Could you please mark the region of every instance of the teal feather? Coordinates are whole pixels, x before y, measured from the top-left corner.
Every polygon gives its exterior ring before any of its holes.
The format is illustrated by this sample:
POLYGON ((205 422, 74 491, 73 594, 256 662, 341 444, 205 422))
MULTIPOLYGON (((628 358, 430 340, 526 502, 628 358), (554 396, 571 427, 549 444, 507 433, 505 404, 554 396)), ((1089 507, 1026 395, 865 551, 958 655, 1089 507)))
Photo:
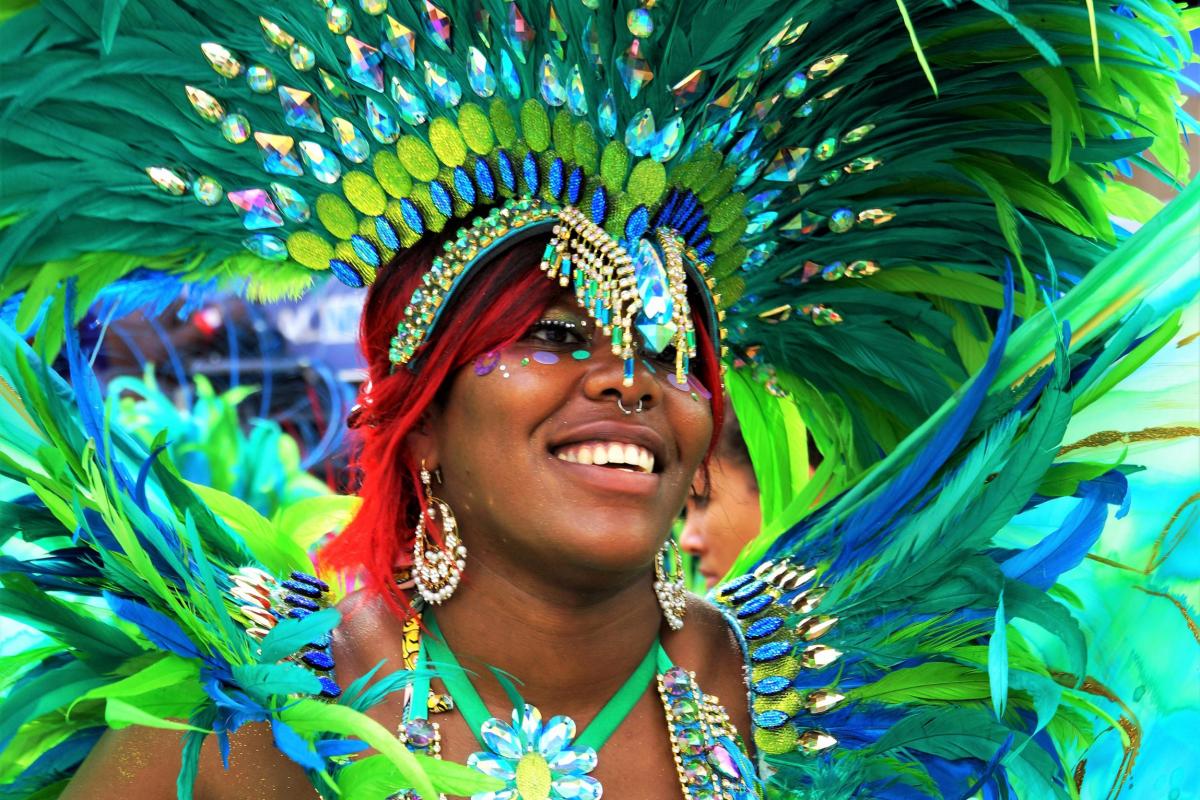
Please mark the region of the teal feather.
POLYGON ((1007 639, 1007 619, 1005 613, 1003 592, 1000 592, 995 614, 995 622, 988 645, 988 667, 989 685, 993 709, 997 718, 1003 718, 1007 707, 1010 677, 1009 670, 1007 639))

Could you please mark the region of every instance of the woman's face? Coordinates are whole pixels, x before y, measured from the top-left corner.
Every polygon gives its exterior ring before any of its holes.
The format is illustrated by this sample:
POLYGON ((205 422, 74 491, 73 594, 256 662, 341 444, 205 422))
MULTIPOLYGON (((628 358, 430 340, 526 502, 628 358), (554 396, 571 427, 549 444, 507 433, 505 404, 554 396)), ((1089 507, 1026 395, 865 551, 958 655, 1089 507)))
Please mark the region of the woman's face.
POLYGON ((632 386, 623 386, 623 360, 612 354, 610 342, 566 291, 516 345, 480 358, 454 375, 443 403, 429 422, 426 443, 444 479, 433 491, 451 505, 473 562, 514 574, 524 570, 575 588, 604 588, 624 577, 628 582, 644 574, 682 507, 694 474, 708 447, 713 426, 708 391, 693 377, 685 387, 674 383, 674 358, 638 357, 632 386))

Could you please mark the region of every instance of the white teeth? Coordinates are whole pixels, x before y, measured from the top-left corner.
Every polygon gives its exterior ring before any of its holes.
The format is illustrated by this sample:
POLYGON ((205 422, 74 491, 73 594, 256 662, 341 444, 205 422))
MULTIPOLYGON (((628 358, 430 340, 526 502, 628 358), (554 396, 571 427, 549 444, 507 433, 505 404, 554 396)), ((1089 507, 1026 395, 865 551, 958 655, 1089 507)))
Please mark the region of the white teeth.
POLYGON ((554 455, 560 460, 587 465, 611 466, 617 468, 628 468, 627 471, 654 472, 655 456, 648 450, 635 444, 610 442, 592 442, 566 446, 554 455))

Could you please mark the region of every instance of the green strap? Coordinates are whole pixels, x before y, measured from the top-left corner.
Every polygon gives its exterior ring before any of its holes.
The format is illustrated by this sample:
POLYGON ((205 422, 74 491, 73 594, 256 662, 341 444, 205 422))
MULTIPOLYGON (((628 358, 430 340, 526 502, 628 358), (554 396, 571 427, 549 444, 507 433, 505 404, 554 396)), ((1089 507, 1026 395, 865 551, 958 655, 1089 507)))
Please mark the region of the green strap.
MULTIPOLYGON (((657 637, 638 666, 575 741, 578 746, 600 750, 632 710, 654 678, 656 671, 664 672, 673 665, 657 637)), ((492 716, 455 656, 446 643, 432 615, 426 612, 424 620, 431 635, 422 637, 418 665, 423 672, 429 659, 449 668, 439 671, 439 676, 480 744, 486 747, 480 734, 481 726, 492 716)), ((419 675, 413 686, 413 700, 410 706, 410 718, 423 718, 426 703, 419 700, 422 696, 427 698, 429 693, 429 679, 419 675)))

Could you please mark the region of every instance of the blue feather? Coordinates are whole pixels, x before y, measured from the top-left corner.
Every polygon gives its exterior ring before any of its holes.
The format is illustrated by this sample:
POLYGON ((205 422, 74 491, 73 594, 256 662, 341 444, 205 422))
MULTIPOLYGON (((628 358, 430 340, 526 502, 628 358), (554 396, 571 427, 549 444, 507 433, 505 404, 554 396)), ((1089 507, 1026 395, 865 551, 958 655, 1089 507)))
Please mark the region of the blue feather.
POLYGON ((271 719, 271 728, 277 748, 295 762, 306 769, 317 771, 324 769, 324 761, 308 742, 303 739, 294 729, 278 719, 271 719))
POLYGON ((203 658, 203 655, 192 641, 177 623, 165 615, 143 604, 122 598, 106 590, 103 595, 109 607, 121 618, 137 626, 142 633, 156 646, 189 658, 203 658))
POLYGON ((1056 530, 1031 547, 1012 556, 1001 563, 1001 569, 1006 577, 1024 582, 1043 590, 1048 589, 1062 573, 1078 565, 1099 538, 1107 517, 1107 509, 1103 493, 1097 489, 1080 484, 1085 494, 1056 530))

